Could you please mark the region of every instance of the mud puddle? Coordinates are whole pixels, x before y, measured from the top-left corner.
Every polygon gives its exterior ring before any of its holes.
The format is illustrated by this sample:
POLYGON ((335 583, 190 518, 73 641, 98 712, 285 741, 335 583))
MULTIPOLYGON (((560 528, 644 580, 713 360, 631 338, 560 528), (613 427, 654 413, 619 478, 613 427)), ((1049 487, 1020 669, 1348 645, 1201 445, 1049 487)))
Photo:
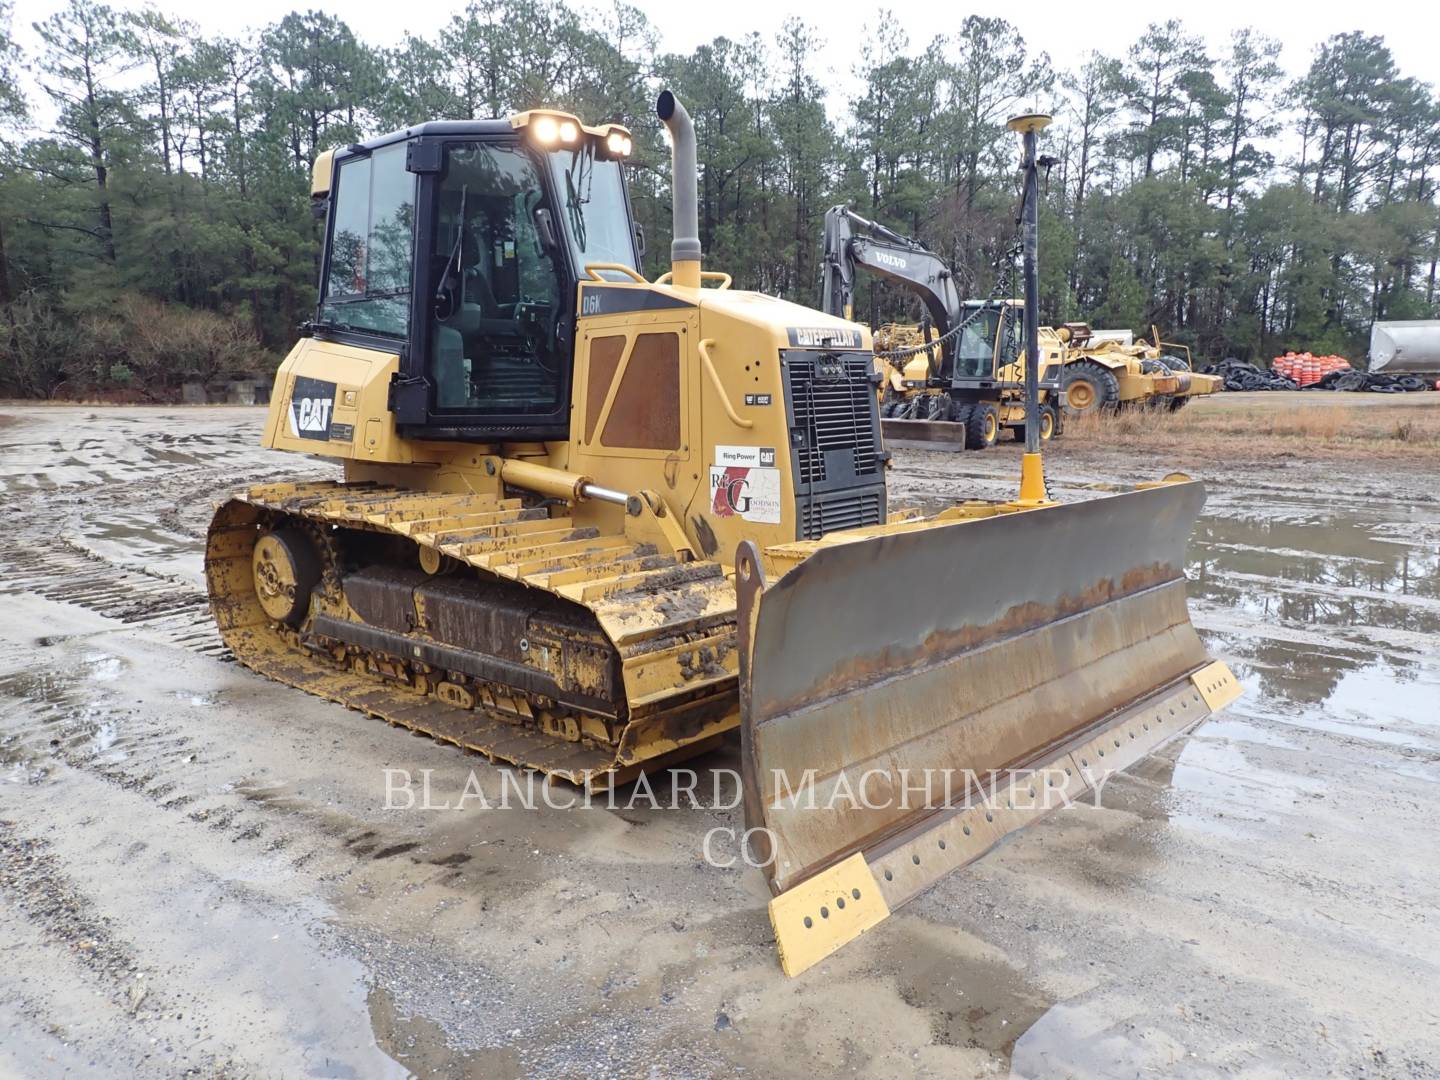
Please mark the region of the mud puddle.
POLYGON ((1191 541, 1187 569, 1190 596, 1224 612, 1200 620, 1223 652, 1232 657, 1263 708, 1287 718, 1362 715, 1376 730, 1395 724, 1436 723, 1440 713, 1440 666, 1432 642, 1440 632, 1440 512, 1391 501, 1344 507, 1311 498, 1276 498, 1203 516, 1191 541))

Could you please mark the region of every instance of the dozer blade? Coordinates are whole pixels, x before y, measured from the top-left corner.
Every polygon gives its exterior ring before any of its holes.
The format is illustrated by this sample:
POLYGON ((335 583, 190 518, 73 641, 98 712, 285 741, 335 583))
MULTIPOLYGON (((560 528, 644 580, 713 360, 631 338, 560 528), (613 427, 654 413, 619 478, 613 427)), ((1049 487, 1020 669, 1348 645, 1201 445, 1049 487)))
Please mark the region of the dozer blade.
POLYGON ((966 425, 951 421, 936 421, 893 419, 886 418, 881 421, 882 431, 886 445, 891 448, 932 450, 947 452, 961 452, 965 450, 966 425))
POLYGON ((956 522, 921 522, 857 537, 829 536, 767 588, 760 553, 745 543, 737 559, 741 669, 741 719, 748 836, 776 894, 769 911, 787 974, 802 971, 956 868, 978 858, 1011 832, 1102 785, 1108 775, 1127 766, 1238 696, 1239 686, 1223 663, 1210 661, 1187 615, 1183 569, 1186 542, 1204 501, 1203 485, 1186 480, 1068 504, 956 522))

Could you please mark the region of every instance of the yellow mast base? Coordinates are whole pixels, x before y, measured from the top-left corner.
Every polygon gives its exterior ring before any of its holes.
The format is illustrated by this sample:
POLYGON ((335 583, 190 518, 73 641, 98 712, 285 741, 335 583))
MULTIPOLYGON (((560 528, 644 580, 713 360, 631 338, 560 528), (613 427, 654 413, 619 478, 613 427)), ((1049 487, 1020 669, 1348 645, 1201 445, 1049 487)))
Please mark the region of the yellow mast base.
POLYGON ((1025 453, 1022 457, 1022 463, 1019 498, 1015 501, 1020 505, 1033 506, 1051 505, 1054 501, 1048 495, 1044 478, 1042 458, 1041 453, 1025 453))

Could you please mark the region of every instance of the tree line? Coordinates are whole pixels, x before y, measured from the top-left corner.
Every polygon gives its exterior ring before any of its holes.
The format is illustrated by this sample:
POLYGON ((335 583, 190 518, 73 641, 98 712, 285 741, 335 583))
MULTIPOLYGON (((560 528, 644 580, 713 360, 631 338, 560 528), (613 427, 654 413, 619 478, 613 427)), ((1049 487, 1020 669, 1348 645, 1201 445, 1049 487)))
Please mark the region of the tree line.
MULTIPOLYGON (((1433 87, 1400 73, 1383 39, 1355 31, 1325 40, 1297 80, 1283 75, 1280 43, 1246 27, 1213 49, 1175 20, 1148 25, 1124 51, 1053 58, 1028 47, 1019 28, 1002 19, 971 16, 925 44, 910 42, 892 14, 881 10, 859 33, 854 78, 838 91, 816 71, 819 30, 793 18, 772 41, 754 33, 711 41, 688 54, 663 53, 645 14, 621 1, 583 15, 558 0, 475 0, 430 34, 406 34, 395 46, 370 46, 334 15, 298 12, 241 37, 213 36, 154 7, 122 10, 91 0, 76 0, 33 28, 39 48, 22 53, 13 39, 11 0, 0 0, 0 389, 24 395, 107 392, 166 397, 184 380, 271 369, 313 307, 320 229, 308 209, 309 165, 318 152, 427 119, 499 116, 539 104, 569 109, 591 122, 623 121, 636 135, 630 175, 635 210, 650 240, 646 271, 660 272, 669 244, 669 157, 651 107, 659 83, 673 87, 694 116, 701 148, 701 235, 710 263, 734 273, 736 284, 815 304, 818 295, 821 217, 836 202, 921 239, 948 259, 965 293, 986 296, 1013 241, 1018 149, 1006 117, 1036 108, 1056 116, 1041 145, 1049 159, 1041 217, 1042 319, 1146 330, 1153 324, 1207 356, 1265 359, 1286 347, 1361 357, 1370 321, 1440 315, 1435 273, 1440 253, 1440 102, 1433 87)), ((912 297, 865 281, 858 310, 873 322, 918 317, 912 297)))

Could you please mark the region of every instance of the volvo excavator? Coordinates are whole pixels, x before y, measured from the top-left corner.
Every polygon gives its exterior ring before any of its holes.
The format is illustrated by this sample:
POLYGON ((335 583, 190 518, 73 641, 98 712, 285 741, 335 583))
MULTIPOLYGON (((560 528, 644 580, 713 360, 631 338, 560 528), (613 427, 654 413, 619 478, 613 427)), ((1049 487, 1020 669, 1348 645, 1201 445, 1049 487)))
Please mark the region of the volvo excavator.
MULTIPOLYGON (((1009 276, 1003 274, 995 296, 985 300, 963 300, 945 260, 918 242, 838 204, 825 213, 821 306, 829 314, 852 318, 856 277, 861 270, 915 294, 926 311, 920 327, 884 325, 877 339, 878 369, 883 377, 883 430, 895 445, 951 444, 977 450, 992 445, 1003 430, 1013 430, 1019 440, 1026 437, 1024 303, 998 296, 1009 276)), ((1061 432, 1061 370, 1065 360, 1064 334, 1037 327, 1040 360, 1039 407, 1040 439, 1047 442, 1061 432)))
POLYGON ((213 617, 238 660, 261 674, 380 719, 567 783, 605 789, 709 749, 738 729, 750 853, 775 895, 769 907, 785 972, 800 973, 934 882, 1055 806, 1032 791, 1076 797, 1221 707, 1239 691, 1224 664, 1210 659, 1187 617, 1184 548, 1203 501, 1202 485, 1178 476, 1066 505, 1047 498, 1038 453, 1028 453, 1015 499, 959 502, 925 518, 890 506, 868 329, 771 297, 732 288, 729 275, 701 267, 695 133, 683 106, 667 91, 656 107, 672 138, 674 224, 670 271, 647 281, 623 175, 632 133, 541 108, 497 120, 430 122, 319 157, 312 192, 327 225, 315 318, 277 373, 262 444, 340 463, 342 479, 256 485, 219 504, 207 539, 206 572, 213 617), (910 775, 977 776, 929 799, 899 797, 910 775), (838 790, 867 791, 863 809, 833 798, 838 790))
MULTIPOLYGON (((920 298, 926 312, 920 325, 883 324, 875 335, 877 366, 886 379, 882 400, 882 428, 893 446, 982 449, 993 444, 1004 429, 1025 439, 1024 301, 1006 298, 1009 276, 1005 267, 990 298, 962 300, 948 265, 922 244, 838 204, 825 214, 821 307, 829 313, 852 318, 856 276, 861 271, 897 285, 920 298)), ((1040 366, 1040 434, 1043 442, 1062 434, 1064 418, 1131 405, 1183 405, 1193 395, 1213 392, 1220 380, 1192 374, 1174 355, 1162 354, 1157 330, 1155 349, 1091 342, 1089 325, 1069 322, 1059 327, 1036 326, 1040 366)), ((1166 345, 1171 354, 1185 347, 1166 345)))

